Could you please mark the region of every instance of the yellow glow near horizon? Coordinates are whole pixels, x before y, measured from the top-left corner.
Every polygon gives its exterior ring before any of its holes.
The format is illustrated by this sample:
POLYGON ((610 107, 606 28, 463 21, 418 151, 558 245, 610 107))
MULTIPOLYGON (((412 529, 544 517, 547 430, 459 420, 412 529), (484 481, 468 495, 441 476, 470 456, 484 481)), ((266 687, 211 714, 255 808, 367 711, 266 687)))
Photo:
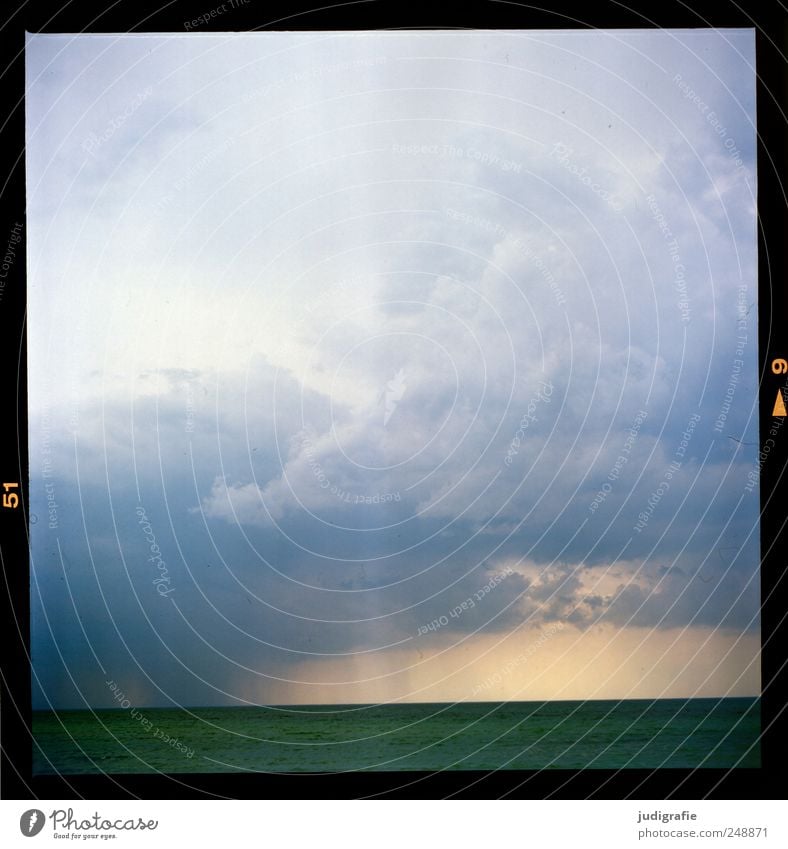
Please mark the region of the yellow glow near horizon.
POLYGON ((744 697, 760 694, 760 640, 756 633, 738 634, 706 628, 671 629, 621 628, 605 625, 584 631, 559 624, 541 629, 521 630, 508 635, 477 635, 455 643, 435 634, 436 648, 428 652, 424 646, 355 655, 350 657, 309 660, 288 669, 290 682, 266 682, 265 697, 242 685, 239 689, 249 701, 273 704, 330 704, 404 702, 573 700, 744 697))

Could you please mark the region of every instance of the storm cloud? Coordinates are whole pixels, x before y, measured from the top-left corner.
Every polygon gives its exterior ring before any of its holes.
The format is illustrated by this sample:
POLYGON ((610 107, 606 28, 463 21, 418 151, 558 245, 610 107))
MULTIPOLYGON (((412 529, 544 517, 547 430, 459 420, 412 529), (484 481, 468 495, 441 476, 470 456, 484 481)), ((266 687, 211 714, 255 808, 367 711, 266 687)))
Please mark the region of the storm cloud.
POLYGON ((469 699, 493 656, 503 665, 521 642, 562 627, 543 657, 546 697, 560 695, 568 657, 582 663, 616 634, 619 669, 602 695, 622 696, 627 646, 651 645, 655 662, 676 639, 675 667, 638 680, 637 693, 689 695, 703 645, 720 660, 703 680, 717 694, 754 692, 758 685, 758 565, 757 416, 754 47, 751 31, 224 34, 200 37, 29 35, 27 47, 32 624, 36 706, 110 705, 109 678, 142 705, 400 699, 469 699), (434 670, 453 669, 444 690, 434 670))

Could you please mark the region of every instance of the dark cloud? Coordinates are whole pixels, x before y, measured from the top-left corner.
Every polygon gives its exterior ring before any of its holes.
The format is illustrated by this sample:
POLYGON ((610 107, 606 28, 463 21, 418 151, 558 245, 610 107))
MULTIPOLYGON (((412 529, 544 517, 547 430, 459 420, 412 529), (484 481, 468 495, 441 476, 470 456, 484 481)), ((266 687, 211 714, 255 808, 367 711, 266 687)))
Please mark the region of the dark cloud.
POLYGON ((413 650, 562 621, 585 633, 599 624, 658 629, 711 627, 734 632, 757 628, 758 494, 744 491, 755 461, 757 372, 754 309, 755 242, 751 52, 744 35, 645 34, 597 35, 576 43, 577 63, 556 62, 562 35, 544 35, 524 49, 521 33, 491 41, 435 33, 418 39, 307 38, 291 33, 239 39, 212 54, 204 42, 153 38, 156 57, 124 39, 101 61, 94 42, 72 38, 62 57, 56 40, 32 39, 30 79, 51 64, 62 73, 62 103, 47 75, 31 89, 28 172, 31 176, 31 508, 42 520, 33 526, 33 650, 41 685, 36 701, 111 703, 102 676, 120 677, 147 702, 225 703, 244 692, 266 693, 309 660, 413 650), (86 160, 80 141, 150 83, 153 90, 128 123, 86 160), (648 56, 677 67, 725 124, 725 138, 648 56), (350 62, 368 62, 358 74, 336 60, 337 39, 350 62), (96 75, 127 69, 108 88, 96 75), (50 288, 66 274, 77 292, 50 288), (305 82, 302 62, 325 71, 305 82), (445 77, 453 91, 432 90, 445 77), (56 501, 56 527, 45 521, 56 501), (735 373, 734 402, 725 403, 735 373))

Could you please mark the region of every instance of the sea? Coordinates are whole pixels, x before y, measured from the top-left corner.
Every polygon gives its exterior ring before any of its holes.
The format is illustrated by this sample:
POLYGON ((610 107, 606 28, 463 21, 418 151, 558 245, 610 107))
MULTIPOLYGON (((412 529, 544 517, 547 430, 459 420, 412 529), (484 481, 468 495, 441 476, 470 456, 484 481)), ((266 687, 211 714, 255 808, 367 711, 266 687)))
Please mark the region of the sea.
POLYGON ((35 774, 272 772, 305 773, 380 771, 626 769, 759 767, 760 700, 756 698, 693 699, 610 701, 468 702, 463 703, 165 708, 131 707, 95 710, 34 711, 33 716, 33 769, 35 774))

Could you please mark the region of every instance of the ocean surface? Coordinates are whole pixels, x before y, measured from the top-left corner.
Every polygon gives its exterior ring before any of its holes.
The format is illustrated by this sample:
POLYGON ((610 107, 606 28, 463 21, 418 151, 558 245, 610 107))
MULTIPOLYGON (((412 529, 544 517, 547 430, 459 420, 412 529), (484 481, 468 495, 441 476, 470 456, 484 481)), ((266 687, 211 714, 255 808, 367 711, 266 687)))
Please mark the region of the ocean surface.
POLYGON ((521 769, 721 768, 760 766, 760 700, 728 697, 721 699, 414 704, 166 709, 129 707, 106 710, 36 711, 33 715, 34 746, 33 765, 36 774, 231 772, 325 772, 413 770, 423 771, 521 769))

